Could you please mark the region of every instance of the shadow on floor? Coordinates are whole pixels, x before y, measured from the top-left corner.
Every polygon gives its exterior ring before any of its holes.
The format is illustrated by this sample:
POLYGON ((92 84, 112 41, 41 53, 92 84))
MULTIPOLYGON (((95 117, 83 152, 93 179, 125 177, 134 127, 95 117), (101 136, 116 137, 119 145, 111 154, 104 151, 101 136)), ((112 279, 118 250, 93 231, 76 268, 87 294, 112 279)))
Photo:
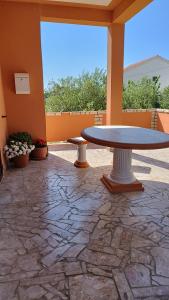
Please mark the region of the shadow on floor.
POLYGON ((133 172, 139 173, 150 174, 151 172, 151 168, 149 167, 134 165, 132 167, 133 172))
MULTIPOLYGON (((66 143, 60 143, 48 145, 49 151, 68 151, 77 149, 77 146, 73 144, 65 142, 66 143)), ((105 149, 106 147, 90 143, 89 143, 87 147, 89 149, 105 149)))
POLYGON ((156 159, 145 156, 135 153, 132 154, 133 159, 141 161, 145 163, 149 164, 162 168, 169 170, 169 163, 156 159))
MULTIPOLYGON (((66 151, 75 150, 76 152, 77 146, 66 142, 64 143, 49 145, 49 147, 50 155, 54 155, 57 160, 57 156, 51 153, 53 151, 57 152, 58 151, 66 151)), ((152 168, 144 166, 133 165, 132 170, 133 168, 133 172, 139 173, 150 174, 152 168)), ((106 149, 106 147, 105 147, 91 143, 88 144, 88 149, 94 149, 92 150, 99 149, 106 149)), ((113 165, 105 165, 104 168, 104 170, 107 166, 108 170, 111 170, 112 166, 113 165)), ((95 169, 95 167, 90 167, 93 168, 95 169)), ((67 163, 69 163, 68 160, 67 163)), ((71 165, 71 162, 70 163, 71 165)))

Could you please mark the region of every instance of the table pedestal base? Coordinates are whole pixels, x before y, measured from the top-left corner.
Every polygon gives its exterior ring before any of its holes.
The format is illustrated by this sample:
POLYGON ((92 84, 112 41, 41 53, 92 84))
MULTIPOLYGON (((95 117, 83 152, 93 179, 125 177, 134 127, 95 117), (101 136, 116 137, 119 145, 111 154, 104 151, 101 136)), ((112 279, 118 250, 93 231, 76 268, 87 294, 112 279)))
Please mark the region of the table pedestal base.
POLYGON ((135 182, 128 184, 122 184, 114 182, 110 179, 109 178, 108 176, 104 175, 103 175, 101 179, 101 180, 103 183, 111 193, 121 193, 125 192, 140 191, 144 191, 144 187, 143 187, 142 183, 137 180, 135 182))
POLYGON ((123 192, 138 191, 143 191, 144 189, 142 183, 139 182, 135 177, 132 170, 132 150, 128 149, 123 149, 115 148, 114 150, 113 163, 113 167, 111 172, 109 176, 104 175, 101 179, 102 183, 103 182, 110 192, 115 193, 123 192))

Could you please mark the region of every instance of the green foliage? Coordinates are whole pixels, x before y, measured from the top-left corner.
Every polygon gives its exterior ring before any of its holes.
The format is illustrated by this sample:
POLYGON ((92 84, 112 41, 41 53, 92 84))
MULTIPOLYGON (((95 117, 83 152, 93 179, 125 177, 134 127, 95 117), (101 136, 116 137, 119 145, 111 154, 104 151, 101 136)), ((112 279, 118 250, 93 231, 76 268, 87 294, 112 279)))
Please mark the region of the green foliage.
POLYGON ((106 106, 106 75, 105 71, 99 69, 95 69, 95 71, 91 74, 87 72, 77 77, 68 77, 61 79, 56 82, 50 82, 47 91, 45 91, 45 103, 46 111, 50 112, 59 111, 81 111, 100 110, 104 110, 106 106))
POLYGON ((24 143, 28 143, 26 144, 31 145, 32 143, 32 139, 30 134, 26 132, 16 132, 18 133, 13 133, 10 135, 8 141, 9 139, 9 143, 12 141, 20 142, 24 143))
POLYGON ((129 81, 127 87, 126 85, 123 89, 123 108, 125 109, 129 108, 140 109, 155 108, 159 108, 161 95, 160 92, 160 87, 159 78, 151 79, 144 77, 139 81, 135 82, 133 81, 129 81))
MULTIPOLYGON (((94 72, 90 73, 86 72, 77 77, 69 77, 63 78, 55 82, 53 81, 49 82, 48 88, 45 92, 45 106, 47 112, 70 111, 75 111, 106 110, 106 82, 107 80, 105 71, 96 68, 94 72)), ((160 89, 159 77, 153 77, 152 79, 145 77, 138 81, 129 81, 127 85, 123 87, 123 108, 137 109, 160 108, 169 108, 169 87, 167 87, 163 90, 160 89)))
POLYGON ((169 109, 169 86, 167 86, 162 92, 161 98, 160 101, 160 108, 165 109, 169 109))

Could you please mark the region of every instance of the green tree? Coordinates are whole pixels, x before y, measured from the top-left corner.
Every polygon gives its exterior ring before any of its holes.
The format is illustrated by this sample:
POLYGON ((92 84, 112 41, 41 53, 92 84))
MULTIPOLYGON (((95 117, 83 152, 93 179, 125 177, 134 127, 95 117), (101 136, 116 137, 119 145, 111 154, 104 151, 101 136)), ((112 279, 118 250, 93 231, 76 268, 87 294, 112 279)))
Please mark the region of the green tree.
POLYGON ((160 101, 160 108, 165 109, 169 109, 169 86, 168 86, 163 89, 160 101))
POLYGON ((158 108, 160 104, 161 93, 160 90, 159 76, 154 79, 152 79, 145 77, 140 80, 135 82, 134 81, 130 81, 129 80, 128 85, 124 86, 123 91, 123 107, 124 109, 131 108, 137 109, 158 108))
POLYGON ((77 77, 68 77, 60 79, 56 82, 52 81, 49 84, 48 88, 45 92, 45 103, 46 111, 50 112, 55 111, 78 111, 101 110, 106 108, 106 72, 97 68, 96 68, 94 72, 92 73, 85 72, 81 75, 77 77))
MULTIPOLYGON (((105 71, 97 68, 92 73, 86 72, 82 73, 79 77, 68 77, 60 79, 56 82, 50 80, 47 90, 45 90, 45 101, 46 111, 50 112, 65 111, 75 111, 106 110, 106 82, 107 80, 105 71)), ((149 78, 145 77, 138 81, 129 81, 128 84, 123 87, 123 108, 137 109, 160 108, 169 108, 169 87, 167 87, 163 90, 160 89, 159 77, 149 78)))

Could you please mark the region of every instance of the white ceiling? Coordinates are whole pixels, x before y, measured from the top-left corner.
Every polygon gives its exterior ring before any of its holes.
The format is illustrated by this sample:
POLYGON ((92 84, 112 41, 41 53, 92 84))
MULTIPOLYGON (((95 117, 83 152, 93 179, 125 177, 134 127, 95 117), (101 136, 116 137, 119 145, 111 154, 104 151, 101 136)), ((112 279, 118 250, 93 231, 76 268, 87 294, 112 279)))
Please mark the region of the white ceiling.
MULTIPOLYGON (((64 2, 75 3, 84 4, 99 5, 106 6, 110 4, 111 0, 59 0, 59 2, 64 2)), ((51 0, 54 1, 58 1, 56 0, 51 0)))

